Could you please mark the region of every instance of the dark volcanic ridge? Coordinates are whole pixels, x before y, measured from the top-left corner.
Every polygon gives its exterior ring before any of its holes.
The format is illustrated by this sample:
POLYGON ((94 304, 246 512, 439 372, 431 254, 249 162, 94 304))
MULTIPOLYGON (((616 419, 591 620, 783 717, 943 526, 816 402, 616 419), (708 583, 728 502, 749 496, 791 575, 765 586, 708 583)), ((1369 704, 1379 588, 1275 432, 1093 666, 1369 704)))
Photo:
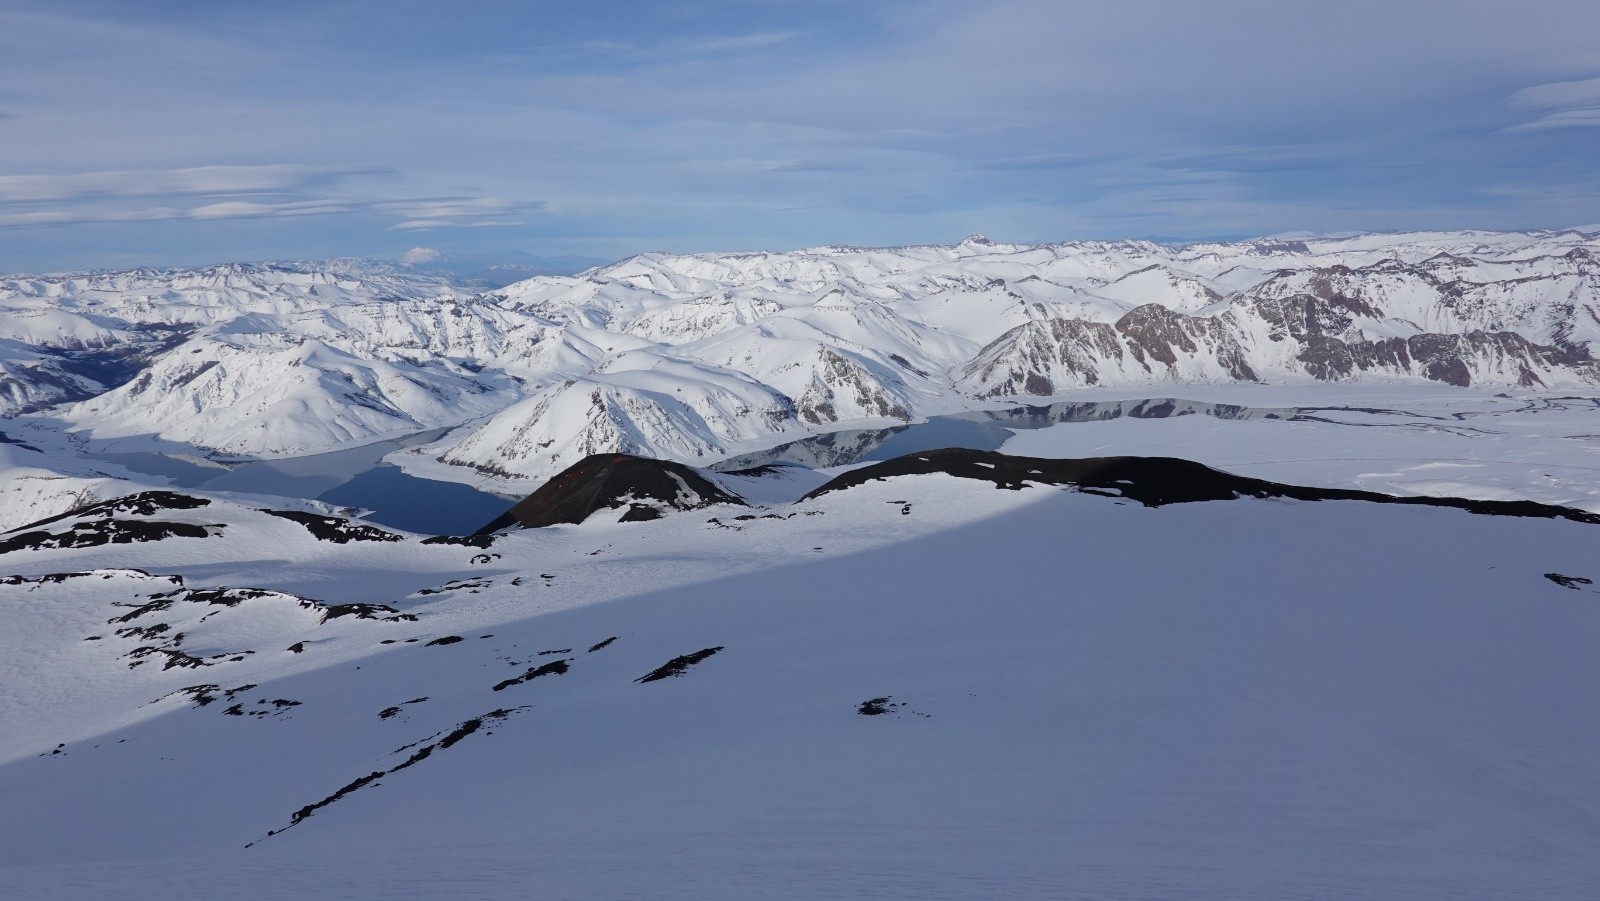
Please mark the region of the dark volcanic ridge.
POLYGON ((1478 500, 1452 497, 1396 496, 1361 490, 1288 485, 1226 473, 1192 461, 1177 458, 1128 456, 1070 459, 1055 459, 1012 456, 990 451, 950 448, 905 455, 846 472, 804 496, 808 499, 875 481, 910 475, 939 474, 990 482, 1000 488, 1019 489, 1028 484, 1073 486, 1083 492, 1128 499, 1152 507, 1168 504, 1253 498, 1281 498, 1306 501, 1343 500, 1462 509, 1477 514, 1560 519, 1600 525, 1600 514, 1529 501, 1478 500))
POLYGON ((558 474, 503 514, 476 532, 483 535, 514 526, 533 528, 563 523, 578 524, 599 510, 626 508, 621 521, 643 521, 660 518, 667 510, 693 510, 717 504, 747 505, 742 498, 718 486, 691 467, 675 462, 651 459, 620 453, 593 454, 558 474))

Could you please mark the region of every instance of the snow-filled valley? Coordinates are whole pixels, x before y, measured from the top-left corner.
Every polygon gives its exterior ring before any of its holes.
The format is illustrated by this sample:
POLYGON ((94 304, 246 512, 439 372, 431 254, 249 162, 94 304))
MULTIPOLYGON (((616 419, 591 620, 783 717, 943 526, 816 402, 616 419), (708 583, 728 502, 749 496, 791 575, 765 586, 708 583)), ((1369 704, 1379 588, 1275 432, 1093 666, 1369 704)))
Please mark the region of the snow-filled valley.
POLYGON ((0 895, 19 898, 1202 897, 1583 898, 1600 882, 1600 666, 1591 649, 1600 620, 1600 263, 1600 238, 1574 232, 1428 233, 1170 246, 1146 242, 819 248, 789 253, 654 255, 479 292, 435 270, 354 260, 0 278, 0 895))

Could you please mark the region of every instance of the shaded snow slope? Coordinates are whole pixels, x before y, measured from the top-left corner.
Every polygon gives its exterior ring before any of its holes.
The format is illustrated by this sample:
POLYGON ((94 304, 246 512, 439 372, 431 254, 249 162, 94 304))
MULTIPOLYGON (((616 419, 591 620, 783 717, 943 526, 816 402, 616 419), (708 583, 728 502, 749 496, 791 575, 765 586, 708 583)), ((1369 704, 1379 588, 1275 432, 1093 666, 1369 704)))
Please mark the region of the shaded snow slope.
POLYGON ((1236 500, 1154 507, 1042 486, 1007 492, 985 483, 928 474, 868 483, 793 506, 523 530, 481 548, 416 541, 321 543, 296 523, 226 504, 121 516, 224 525, 219 536, 0 554, 0 647, 0 786, 10 815, 0 822, 0 884, 17 897, 283 897, 336 890, 345 897, 527 897, 678 897, 1199 896, 1580 897, 1600 876, 1600 720, 1588 700, 1600 687, 1591 525, 1345 501, 1236 500), (202 664, 164 668, 169 644, 202 664))

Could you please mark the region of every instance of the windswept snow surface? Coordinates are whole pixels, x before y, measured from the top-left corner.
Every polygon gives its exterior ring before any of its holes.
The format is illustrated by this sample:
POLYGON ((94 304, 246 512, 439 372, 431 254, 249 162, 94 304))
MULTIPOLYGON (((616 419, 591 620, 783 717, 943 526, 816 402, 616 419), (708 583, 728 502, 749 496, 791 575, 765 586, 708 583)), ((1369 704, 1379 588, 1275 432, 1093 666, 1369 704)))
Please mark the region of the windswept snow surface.
POLYGON ((225 502, 128 518, 225 525, 215 537, 0 554, 0 566, 27 579, 92 570, 92 576, 0 584, 0 891, 25 898, 546 897, 1225 897, 1578 898, 1600 879, 1600 716, 1591 700, 1600 689, 1600 591, 1544 574, 1594 579, 1595 525, 1344 502, 1223 501, 1156 508, 1048 487, 1012 491, 935 474, 873 483, 794 505, 697 511, 643 523, 590 522, 508 534, 488 549, 401 541, 321 543, 299 524, 225 502), (174 645, 205 665, 161 669, 169 655, 137 648, 174 645), (367 617, 326 615, 348 603, 382 604, 367 617), (639 681, 679 657, 678 677, 639 681))

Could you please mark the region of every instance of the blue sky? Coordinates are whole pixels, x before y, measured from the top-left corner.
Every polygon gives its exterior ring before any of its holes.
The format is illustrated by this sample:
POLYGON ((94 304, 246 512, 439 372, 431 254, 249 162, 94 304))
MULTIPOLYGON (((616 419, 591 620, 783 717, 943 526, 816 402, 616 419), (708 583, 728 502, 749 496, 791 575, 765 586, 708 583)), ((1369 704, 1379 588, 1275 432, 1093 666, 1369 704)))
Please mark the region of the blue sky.
POLYGON ((1567 227, 1600 224, 1600 3, 1565 0, 1345 0, 1339 3, 1284 0, 983 0, 733 0, 427 3, 8 0, 0 9, 0 271, 25 271, 347 255, 394 257, 411 247, 615 258, 643 250, 782 249, 822 243, 892 244, 956 240, 973 231, 1015 241, 1154 236, 1182 238, 1304 230, 1567 227))

